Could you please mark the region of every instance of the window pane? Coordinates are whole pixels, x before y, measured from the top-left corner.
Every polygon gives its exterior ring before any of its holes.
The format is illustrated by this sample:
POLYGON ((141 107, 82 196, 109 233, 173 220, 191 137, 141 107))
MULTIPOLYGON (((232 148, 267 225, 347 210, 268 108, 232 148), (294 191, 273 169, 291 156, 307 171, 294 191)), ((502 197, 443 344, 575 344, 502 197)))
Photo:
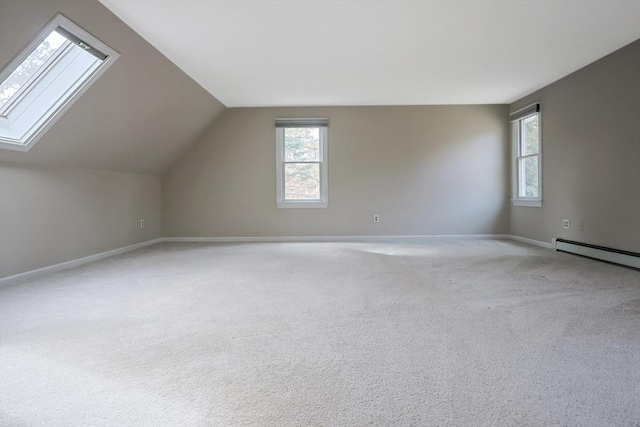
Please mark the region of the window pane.
POLYGON ((522 129, 523 133, 522 140, 523 141, 522 156, 539 153, 539 142, 538 115, 534 115, 523 119, 522 124, 522 129))
POLYGON ((320 161, 320 140, 319 138, 320 128, 285 128, 284 151, 285 161, 320 161))
POLYGON ((285 200, 320 200, 320 163, 310 163, 306 164, 285 164, 285 200))
POLYGON ((538 156, 524 158, 519 160, 519 197, 539 197, 538 156))
POLYGON ((67 39, 54 31, 11 73, 7 79, 0 84, 0 108, 2 108, 20 88, 29 78, 33 76, 48 59, 64 44, 67 39))

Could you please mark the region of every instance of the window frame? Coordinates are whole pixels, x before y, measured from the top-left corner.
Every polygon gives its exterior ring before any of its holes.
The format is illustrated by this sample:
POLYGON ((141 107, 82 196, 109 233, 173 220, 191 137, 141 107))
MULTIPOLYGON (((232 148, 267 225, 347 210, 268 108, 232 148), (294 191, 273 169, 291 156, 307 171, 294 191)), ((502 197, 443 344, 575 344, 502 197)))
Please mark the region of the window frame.
POLYGON ((45 68, 37 71, 35 75, 30 77, 16 93, 17 98, 8 100, 7 104, 2 109, 6 116, 0 117, 3 122, 13 122, 12 112, 17 109, 20 116, 30 117, 25 123, 28 128, 21 137, 13 137, 9 134, 0 135, 0 149, 25 152, 29 151, 47 131, 80 97, 119 57, 119 53, 108 46, 60 13, 58 13, 41 29, 33 40, 10 61, 0 72, 0 83, 8 78, 45 39, 55 30, 60 27, 94 50, 104 54, 105 58, 90 72, 91 68, 87 69, 85 78, 75 80, 62 95, 54 98, 40 83, 56 69, 56 64, 67 56, 70 46, 62 47, 44 64, 45 68), (28 112, 29 106, 25 104, 37 103, 40 98, 40 108, 45 112, 35 115, 28 112))
POLYGON ((512 113, 510 116, 512 147, 512 197, 511 201, 513 206, 526 207, 542 207, 543 193, 543 174, 542 155, 543 151, 542 140, 542 111, 540 102, 535 102, 512 113), (538 196, 534 197, 530 197, 520 196, 520 159, 538 157, 538 196), (521 155, 522 145, 522 125, 523 121, 533 116, 537 116, 538 122, 538 152, 535 154, 521 155))
MULTIPOLYGON (((281 127, 276 127, 276 206, 279 208, 328 208, 328 126, 313 126, 303 125, 305 119, 285 119, 288 120, 300 120, 301 125, 297 126, 293 125, 281 127), (287 164, 319 164, 320 174, 320 198, 316 200, 299 200, 285 199, 285 168, 287 164), (288 128, 303 128, 319 128, 319 161, 286 161, 284 157, 285 151, 284 147, 285 137, 285 130, 288 128)), ((316 119, 307 119, 310 120, 318 120, 316 119)))

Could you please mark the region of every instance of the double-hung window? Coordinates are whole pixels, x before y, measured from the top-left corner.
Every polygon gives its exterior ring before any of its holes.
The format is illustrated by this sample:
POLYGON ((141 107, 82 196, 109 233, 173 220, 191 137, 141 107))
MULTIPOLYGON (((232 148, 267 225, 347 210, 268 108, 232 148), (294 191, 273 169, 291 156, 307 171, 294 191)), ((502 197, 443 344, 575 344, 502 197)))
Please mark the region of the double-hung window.
POLYGON ((540 103, 536 103, 515 112, 510 115, 512 126, 513 148, 513 197, 512 201, 514 206, 523 206, 538 207, 542 206, 542 183, 541 130, 540 103))
POLYGON ((276 191, 278 208, 320 208, 327 207, 328 201, 327 132, 328 124, 327 118, 313 119, 299 119, 276 119, 276 131, 277 151, 276 166, 277 186, 276 191))
POLYGON ((101 73, 117 59, 117 53, 59 13, 44 28, 33 41, 0 72, 0 148, 22 151, 28 151, 36 141, 61 115, 101 73))

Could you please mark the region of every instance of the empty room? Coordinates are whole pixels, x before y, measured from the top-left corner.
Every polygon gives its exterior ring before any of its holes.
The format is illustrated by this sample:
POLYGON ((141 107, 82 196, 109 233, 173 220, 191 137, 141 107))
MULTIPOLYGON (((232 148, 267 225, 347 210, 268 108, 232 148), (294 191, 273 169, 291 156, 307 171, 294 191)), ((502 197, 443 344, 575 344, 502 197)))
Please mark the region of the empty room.
POLYGON ((640 0, 465 0, 385 1, 363 0, 0 0, 0 426, 640 426, 640 0))

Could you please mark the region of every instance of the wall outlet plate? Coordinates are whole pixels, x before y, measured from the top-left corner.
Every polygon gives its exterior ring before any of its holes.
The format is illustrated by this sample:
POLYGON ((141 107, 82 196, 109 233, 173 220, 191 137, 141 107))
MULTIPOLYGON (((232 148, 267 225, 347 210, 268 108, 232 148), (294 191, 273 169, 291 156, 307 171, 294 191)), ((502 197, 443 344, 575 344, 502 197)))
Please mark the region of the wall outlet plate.
POLYGON ((375 214, 377 215, 373 215, 373 221, 374 223, 378 223, 380 222, 380 218, 379 215, 375 214))
POLYGON ((144 228, 144 219, 141 219, 140 222, 140 228, 144 228))
POLYGON ((563 222, 563 229, 569 229, 570 227, 570 223, 568 219, 564 219, 563 222))

